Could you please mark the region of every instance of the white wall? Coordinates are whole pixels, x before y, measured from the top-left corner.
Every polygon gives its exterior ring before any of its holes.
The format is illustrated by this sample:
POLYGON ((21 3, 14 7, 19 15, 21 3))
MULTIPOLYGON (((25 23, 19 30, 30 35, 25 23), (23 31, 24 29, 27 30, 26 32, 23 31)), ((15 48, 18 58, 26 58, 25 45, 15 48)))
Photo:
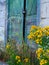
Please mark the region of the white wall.
POLYGON ((49 26, 49 0, 40 0, 40 24, 42 27, 45 26, 49 26))

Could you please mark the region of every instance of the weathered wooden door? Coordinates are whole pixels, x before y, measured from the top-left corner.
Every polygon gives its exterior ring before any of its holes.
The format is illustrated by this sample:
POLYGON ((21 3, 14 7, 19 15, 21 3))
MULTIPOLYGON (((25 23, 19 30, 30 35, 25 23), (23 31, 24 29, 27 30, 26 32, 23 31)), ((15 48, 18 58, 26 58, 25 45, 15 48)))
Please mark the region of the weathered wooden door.
MULTIPOLYGON (((9 16, 8 23, 9 23, 8 26, 8 31, 9 29, 8 34, 9 38, 13 38, 16 39, 18 43, 21 43, 23 39, 23 6, 24 2, 23 4, 24 0, 8 0, 8 15, 9 13, 8 18, 9 16)), ((31 24, 32 25, 36 25, 36 21, 37 11, 37 0, 26 0, 26 16, 25 29, 25 38, 27 42, 27 36, 29 32, 31 24)))

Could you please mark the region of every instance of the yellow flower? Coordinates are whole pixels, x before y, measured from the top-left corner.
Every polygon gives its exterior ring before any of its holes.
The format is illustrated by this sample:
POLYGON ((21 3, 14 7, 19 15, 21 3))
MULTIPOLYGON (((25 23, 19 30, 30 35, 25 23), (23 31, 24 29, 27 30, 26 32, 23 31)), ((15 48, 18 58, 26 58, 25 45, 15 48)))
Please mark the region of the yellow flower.
POLYGON ((37 32, 34 32, 34 35, 35 37, 39 35, 38 34, 37 32))
POLYGON ((38 38, 34 41, 38 44, 42 44, 42 38, 38 38))
POLYGON ((32 29, 37 29, 37 26, 33 25, 32 24, 30 31, 34 30, 32 29))
POLYGON ((37 44, 39 43, 39 39, 37 39, 35 40, 37 44))
POLYGON ((27 58, 25 58, 24 61, 27 62, 30 60, 27 58))
POLYGON ((42 31, 45 32, 47 30, 44 28, 42 28, 42 31))
POLYGON ((38 53, 37 56, 37 57, 40 61, 40 55, 42 54, 38 53))
POLYGON ((49 26, 43 27, 45 28, 45 30, 49 30, 49 26))
POLYGON ((28 39, 32 39, 32 36, 30 35, 27 36, 28 39))
POLYGON ((38 38, 42 37, 42 35, 38 35, 38 38))
POLYGON ((40 62, 40 65, 43 65, 47 63, 47 60, 42 59, 40 62))
POLYGON ((18 62, 21 62, 21 60, 18 60, 18 62))
POLYGON ((38 48, 36 52, 36 54, 44 51, 43 50, 42 48, 38 48))
POLYGON ((20 58, 17 62, 17 63, 21 62, 20 58))
POLYGON ((9 43, 8 45, 7 43, 6 48, 9 49, 10 47, 9 43))
POLYGON ((49 53, 49 49, 47 49, 48 54, 49 53))
POLYGON ((45 33, 46 36, 49 36, 49 32, 47 30, 45 33))
POLYGON ((29 32, 31 33, 26 37, 29 39, 33 39, 34 37, 34 36, 33 32, 29 32))
POLYGON ((30 32, 30 36, 33 36, 33 32, 30 32))
POLYGON ((38 60, 39 58, 40 60, 40 56, 43 51, 43 49, 42 48, 38 48, 36 52, 38 60))
POLYGON ((20 56, 16 56, 16 60, 20 59, 20 56))
POLYGON ((42 32, 38 34, 38 36, 39 38, 43 36, 42 32))

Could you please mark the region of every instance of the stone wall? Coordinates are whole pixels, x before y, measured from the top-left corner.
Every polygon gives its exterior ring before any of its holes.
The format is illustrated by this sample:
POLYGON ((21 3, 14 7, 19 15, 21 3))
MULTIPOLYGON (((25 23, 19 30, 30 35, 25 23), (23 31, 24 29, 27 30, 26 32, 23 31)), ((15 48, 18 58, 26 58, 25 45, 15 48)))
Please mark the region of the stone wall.
POLYGON ((43 26, 48 26, 49 24, 49 0, 40 0, 40 24, 43 28, 43 26))
POLYGON ((0 0, 0 43, 1 41, 0 45, 0 47, 2 43, 5 43, 6 35, 6 27, 7 23, 6 25, 7 20, 7 16, 6 9, 6 0, 0 0))

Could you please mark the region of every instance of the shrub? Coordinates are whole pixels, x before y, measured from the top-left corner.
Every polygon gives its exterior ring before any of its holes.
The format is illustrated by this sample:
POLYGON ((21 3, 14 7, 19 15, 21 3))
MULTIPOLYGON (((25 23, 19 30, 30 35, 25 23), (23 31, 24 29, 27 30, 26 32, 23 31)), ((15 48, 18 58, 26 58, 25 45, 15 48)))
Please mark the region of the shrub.
POLYGON ((38 59, 40 63, 40 65, 49 65, 49 26, 43 27, 44 28, 37 26, 33 25, 35 26, 31 26, 30 32, 28 36, 28 39, 33 41, 38 45, 38 49, 36 50, 36 54, 38 59))

